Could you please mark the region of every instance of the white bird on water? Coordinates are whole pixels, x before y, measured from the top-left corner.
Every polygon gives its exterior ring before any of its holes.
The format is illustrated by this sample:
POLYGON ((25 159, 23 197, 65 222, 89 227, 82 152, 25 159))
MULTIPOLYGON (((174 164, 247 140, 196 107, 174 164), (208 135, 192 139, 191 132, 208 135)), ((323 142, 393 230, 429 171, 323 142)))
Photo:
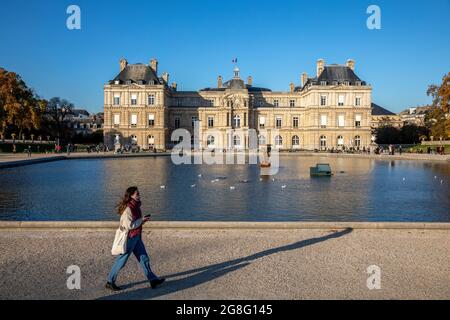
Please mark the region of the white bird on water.
POLYGON ((196 187, 196 185, 194 184, 192 184, 191 187, 192 188, 196 187))
POLYGON ((437 176, 434 176, 434 179, 437 179, 437 176))
POLYGON ((284 185, 280 187, 283 189, 287 188, 287 185, 284 185))
POLYGON ((407 180, 405 179, 407 178, 403 178, 403 181, 407 180))
POLYGON ((167 187, 165 185, 161 185, 160 187, 161 189, 165 189, 167 187))
POLYGON ((234 186, 230 186, 230 190, 235 190, 235 187, 234 186))
POLYGON ((199 174, 198 177, 202 177, 202 174, 199 174))

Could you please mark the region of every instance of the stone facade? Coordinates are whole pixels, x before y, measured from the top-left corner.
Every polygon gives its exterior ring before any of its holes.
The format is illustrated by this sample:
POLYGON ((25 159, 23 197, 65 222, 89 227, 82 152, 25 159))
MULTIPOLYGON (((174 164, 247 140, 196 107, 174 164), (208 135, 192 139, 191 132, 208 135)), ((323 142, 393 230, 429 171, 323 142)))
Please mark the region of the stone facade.
POLYGON ((129 65, 125 59, 120 60, 120 74, 104 86, 104 143, 112 147, 117 136, 121 144, 135 144, 145 149, 153 148, 163 150, 172 148, 177 142, 171 141, 171 134, 178 128, 183 128, 194 134, 194 126, 198 119, 199 148, 238 149, 246 149, 255 147, 250 137, 256 135, 259 145, 270 144, 274 147, 285 150, 292 149, 301 149, 305 150, 360 147, 368 147, 371 142, 371 87, 354 74, 355 62, 351 59, 344 65, 326 65, 322 59, 317 61, 317 74, 310 78, 304 72, 301 76, 301 83, 298 87, 291 83, 287 92, 277 92, 264 88, 254 87, 252 77, 248 77, 247 82, 241 79, 239 68, 235 67, 232 79, 224 83, 220 75, 215 87, 194 91, 178 91, 176 83, 169 84, 169 74, 158 75, 158 62, 153 58, 148 65, 138 64, 129 65))

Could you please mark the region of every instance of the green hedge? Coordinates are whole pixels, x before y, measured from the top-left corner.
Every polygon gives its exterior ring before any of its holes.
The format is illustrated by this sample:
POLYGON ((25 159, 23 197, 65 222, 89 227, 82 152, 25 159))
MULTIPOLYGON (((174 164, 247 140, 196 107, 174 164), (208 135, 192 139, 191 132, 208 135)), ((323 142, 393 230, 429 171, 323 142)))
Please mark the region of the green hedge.
MULTIPOLYGON (((16 143, 16 153, 22 153, 27 152, 29 146, 31 146, 32 153, 45 153, 46 151, 51 152, 55 151, 54 150, 54 144, 30 144, 16 143)), ((13 145, 11 144, 6 144, 0 143, 0 152, 8 153, 12 153, 13 151, 13 145)))

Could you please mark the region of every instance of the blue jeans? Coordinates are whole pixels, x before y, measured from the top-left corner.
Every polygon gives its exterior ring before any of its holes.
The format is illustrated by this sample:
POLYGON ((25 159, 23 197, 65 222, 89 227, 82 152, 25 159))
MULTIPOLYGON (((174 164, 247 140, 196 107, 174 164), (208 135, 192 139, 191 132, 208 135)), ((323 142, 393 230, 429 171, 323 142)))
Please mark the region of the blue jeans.
POLYGON ((127 251, 123 254, 117 257, 110 273, 108 277, 108 282, 115 283, 119 272, 125 265, 132 252, 139 262, 143 270, 145 275, 149 281, 155 280, 159 278, 151 271, 150 265, 150 261, 140 234, 132 238, 127 238, 127 251))

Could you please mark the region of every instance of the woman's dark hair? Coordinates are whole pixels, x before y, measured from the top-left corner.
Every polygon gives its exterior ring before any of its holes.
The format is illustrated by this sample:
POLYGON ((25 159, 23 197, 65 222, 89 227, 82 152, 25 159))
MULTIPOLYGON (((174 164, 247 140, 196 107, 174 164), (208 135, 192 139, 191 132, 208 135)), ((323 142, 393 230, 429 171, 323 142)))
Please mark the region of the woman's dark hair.
POLYGON ((117 206, 119 215, 122 215, 128 204, 131 200, 132 199, 131 197, 138 189, 138 188, 133 186, 128 188, 127 189, 122 199, 117 206))

